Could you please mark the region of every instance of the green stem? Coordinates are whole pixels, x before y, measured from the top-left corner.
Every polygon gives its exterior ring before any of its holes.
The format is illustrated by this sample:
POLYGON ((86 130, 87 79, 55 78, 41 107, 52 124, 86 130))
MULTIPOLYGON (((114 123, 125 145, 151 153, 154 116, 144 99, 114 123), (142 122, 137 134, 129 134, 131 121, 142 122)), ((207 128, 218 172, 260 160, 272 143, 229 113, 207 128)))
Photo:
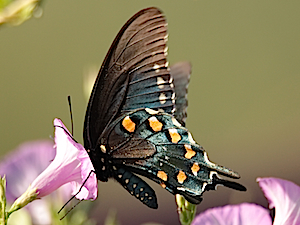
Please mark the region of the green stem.
POLYGON ((0 178, 0 225, 6 225, 7 223, 6 205, 6 181, 5 176, 1 177, 0 178))
POLYGON ((196 205, 193 204, 189 202, 182 196, 178 194, 176 194, 176 202, 178 207, 177 209, 179 216, 179 218, 181 225, 190 225, 192 222, 195 216, 196 210, 196 205))

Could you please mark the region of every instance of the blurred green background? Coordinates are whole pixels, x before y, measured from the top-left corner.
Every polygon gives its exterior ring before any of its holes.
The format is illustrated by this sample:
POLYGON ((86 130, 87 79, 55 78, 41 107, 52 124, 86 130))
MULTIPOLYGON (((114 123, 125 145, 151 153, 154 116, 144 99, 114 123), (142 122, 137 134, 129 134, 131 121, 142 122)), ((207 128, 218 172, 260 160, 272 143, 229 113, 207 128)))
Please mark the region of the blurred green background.
MULTIPOLYGON (((95 66, 99 68, 117 32, 132 15, 144 7, 157 6, 165 13, 169 24, 169 60, 171 64, 185 59, 194 65, 188 95, 189 102, 187 126, 196 141, 205 147, 211 160, 239 172, 241 176, 240 182, 249 189, 245 194, 219 187, 217 192, 204 193, 204 200, 198 208, 198 213, 210 207, 246 201, 259 203, 268 206, 255 180, 258 177, 272 176, 287 179, 300 184, 299 170, 300 146, 300 27, 300 1, 231 1, 150 1, 82 1, 48 1, 43 3, 44 15, 39 19, 32 19, 17 27, 4 26, 0 27, 0 95, 1 157, 24 141, 49 138, 53 133, 52 119, 59 116, 69 128, 70 124, 67 96, 71 94, 75 129, 74 136, 82 144, 83 123, 87 102, 83 95, 83 74, 89 68, 95 66)), ((151 221, 166 224, 179 224, 174 197, 156 184, 150 182, 157 192, 159 206, 158 210, 149 209, 133 198, 116 182, 111 181, 107 183, 99 183, 99 196, 91 213, 102 224, 109 210, 113 208, 117 210, 117 215, 122 224, 139 224, 151 221)))

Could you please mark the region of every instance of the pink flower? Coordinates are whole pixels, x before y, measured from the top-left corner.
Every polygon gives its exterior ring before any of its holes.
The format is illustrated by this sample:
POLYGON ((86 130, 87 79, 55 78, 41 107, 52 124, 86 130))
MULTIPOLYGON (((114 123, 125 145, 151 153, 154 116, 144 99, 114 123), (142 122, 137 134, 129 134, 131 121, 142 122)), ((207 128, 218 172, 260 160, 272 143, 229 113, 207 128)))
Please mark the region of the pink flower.
POLYGON ((33 181, 51 162, 54 159, 56 152, 55 148, 53 146, 53 141, 49 140, 39 140, 37 141, 31 141, 23 143, 14 150, 1 161, 0 166, 0 174, 1 176, 5 175, 7 183, 6 198, 11 203, 24 192, 33 181))
MULTIPOLYGON (((292 182, 276 178, 258 178, 257 180, 260 186, 269 202, 269 209, 275 208, 275 212, 276 212, 273 225, 296 225, 300 224, 300 187, 292 182)), ((192 225, 257 225, 272 225, 272 219, 269 210, 255 204, 245 203, 238 205, 228 205, 223 207, 219 207, 206 210, 205 212, 198 215, 192 223, 192 225)))
POLYGON ((259 185, 263 191, 265 196, 269 200, 269 209, 275 208, 276 212, 273 225, 300 225, 300 187, 294 183, 286 180, 275 178, 258 178, 259 185))
POLYGON ((74 196, 81 187, 81 191, 75 197, 81 200, 95 200, 97 197, 97 179, 95 173, 89 173, 94 170, 93 166, 87 153, 83 146, 75 141, 65 126, 60 119, 54 119, 55 135, 55 141, 56 155, 54 159, 50 164, 32 183, 29 187, 14 203, 8 213, 11 213, 23 207, 32 201, 38 198, 41 198, 53 192, 63 185, 68 183, 72 183, 72 191, 74 196))
MULTIPOLYGON (((36 141, 31 141, 23 143, 14 150, 1 161, 0 166, 0 175, 6 177, 6 182, 7 186, 6 191, 6 199, 11 204, 21 195, 25 192, 29 185, 51 162, 55 158, 56 151, 51 140, 40 140, 36 141)), ((53 207, 51 202, 44 200, 42 201, 35 201, 28 205, 26 208, 31 216, 32 222, 41 225, 52 224, 51 219, 51 213, 50 208, 53 207)), ((66 202, 71 196, 71 185, 65 185, 59 189, 58 195, 52 195, 51 198, 55 202, 66 202)))
POLYGON ((77 193, 80 187, 83 185, 82 189, 76 196, 75 198, 88 200, 90 199, 95 200, 97 197, 97 179, 95 173, 90 173, 94 169, 87 153, 83 146, 75 141, 65 126, 60 119, 54 119, 55 135, 56 155, 52 163, 31 183, 31 190, 36 188, 37 198, 43 197, 49 194, 65 184, 71 182, 72 184, 73 194, 77 193), (84 185, 83 184, 89 174, 90 175, 84 185))

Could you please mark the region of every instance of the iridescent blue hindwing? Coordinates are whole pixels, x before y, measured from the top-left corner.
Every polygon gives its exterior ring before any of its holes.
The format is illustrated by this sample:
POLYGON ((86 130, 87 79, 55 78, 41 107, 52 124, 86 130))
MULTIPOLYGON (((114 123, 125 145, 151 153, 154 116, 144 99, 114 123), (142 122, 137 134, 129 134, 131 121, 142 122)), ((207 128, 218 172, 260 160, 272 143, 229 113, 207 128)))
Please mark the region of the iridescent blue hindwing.
POLYGON ((172 115, 148 109, 141 109, 126 114, 120 117, 112 123, 108 130, 106 146, 110 149, 109 153, 114 160, 114 165, 124 165, 128 170, 147 177, 158 183, 172 193, 175 194, 179 193, 186 197, 189 201, 196 204, 200 203, 202 194, 206 190, 214 189, 217 184, 223 184, 238 189, 243 189, 238 184, 218 178, 218 173, 233 178, 239 178, 238 174, 231 170, 213 163, 209 161, 205 150, 194 141, 191 135, 172 115), (133 147, 130 146, 133 141, 133 147))

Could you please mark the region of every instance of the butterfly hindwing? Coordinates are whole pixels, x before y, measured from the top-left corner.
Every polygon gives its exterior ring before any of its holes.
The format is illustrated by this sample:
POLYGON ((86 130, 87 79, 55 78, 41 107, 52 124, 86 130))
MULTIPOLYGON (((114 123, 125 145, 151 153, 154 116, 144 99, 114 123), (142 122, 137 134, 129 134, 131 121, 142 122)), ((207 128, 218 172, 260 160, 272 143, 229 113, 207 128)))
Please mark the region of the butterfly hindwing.
POLYGON ((180 62, 175 64, 170 67, 171 76, 173 77, 174 81, 173 80, 176 96, 176 100, 175 105, 176 103, 176 109, 174 113, 175 118, 184 126, 185 126, 186 119, 187 115, 187 90, 189 82, 191 71, 191 64, 188 62, 180 62))
POLYGON ((131 195, 135 197, 143 203, 149 207, 152 208, 156 209, 158 207, 156 195, 154 191, 147 183, 137 176, 123 167, 119 167, 115 166, 113 167, 114 173, 114 177, 131 195))
POLYGON ((239 178, 238 174, 231 170, 213 163, 209 161, 205 150, 194 141, 191 135, 172 115, 148 109, 136 110, 119 117, 109 128, 108 141, 106 144, 111 149, 111 153, 114 157, 114 164, 126 166, 130 171, 147 177, 158 183, 167 190, 174 194, 181 194, 187 198, 190 202, 197 204, 201 203, 201 196, 204 191, 214 189, 217 184, 222 184, 236 189, 243 190, 242 186, 219 178, 218 173, 233 178, 239 178), (121 140, 120 136, 124 136, 123 141, 116 143, 115 139, 121 140), (132 143, 134 151, 128 146, 132 143))

